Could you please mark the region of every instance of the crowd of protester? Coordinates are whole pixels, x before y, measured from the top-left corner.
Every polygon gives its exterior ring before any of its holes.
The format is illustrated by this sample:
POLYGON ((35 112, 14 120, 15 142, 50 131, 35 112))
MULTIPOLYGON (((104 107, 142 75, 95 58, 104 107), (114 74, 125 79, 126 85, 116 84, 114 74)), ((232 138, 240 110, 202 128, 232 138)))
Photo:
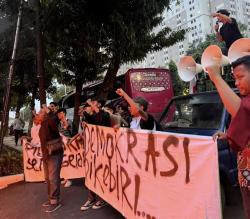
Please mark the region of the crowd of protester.
MULTIPOLYGON (((249 123, 250 107, 250 55, 243 57, 232 63, 235 84, 244 98, 241 98, 235 94, 222 78, 220 74, 219 66, 208 67, 206 70, 218 91, 224 105, 233 118, 227 134, 219 132, 214 135, 215 138, 227 138, 231 147, 238 153, 238 160, 239 180, 246 216, 250 219, 250 179, 249 181, 250 167, 249 163, 250 157, 249 123)), ((60 188, 61 181, 60 177, 60 173, 63 156, 63 143, 60 136, 62 135, 66 137, 66 141, 72 137, 75 129, 72 122, 66 118, 66 109, 62 108, 58 109, 57 103, 52 102, 48 107, 44 105, 42 109, 38 113, 34 113, 33 117, 34 125, 31 132, 33 136, 39 136, 41 142, 30 142, 35 146, 41 146, 43 154, 43 162, 45 179, 48 189, 48 201, 42 204, 46 212, 53 212, 61 207, 60 188)), ((120 96, 118 99, 106 101, 96 97, 86 100, 80 107, 78 112, 81 119, 80 125, 78 131, 83 131, 84 123, 116 128, 124 127, 136 129, 157 130, 161 130, 153 116, 147 112, 149 102, 141 97, 133 99, 122 89, 118 88, 115 93, 120 96)), ((220 10, 211 16, 215 16, 223 25, 219 28, 217 23, 215 29, 218 39, 226 42, 226 54, 229 47, 233 41, 242 37, 238 30, 236 20, 229 17, 229 13, 225 10, 220 10), (228 39, 227 33, 233 33, 235 37, 228 39)), ((107 203, 92 191, 88 189, 88 197, 79 209, 85 211, 90 208, 97 209, 104 207, 107 203)), ((22 129, 23 124, 18 115, 14 123, 15 139, 18 139, 19 129, 22 129)), ((66 188, 72 184, 72 180, 68 179, 62 181, 66 188)))
MULTIPOLYGON (((60 173, 63 156, 63 144, 67 144, 71 137, 76 134, 72 120, 67 119, 66 110, 65 108, 58 108, 58 104, 55 102, 51 102, 49 106, 43 105, 42 109, 37 113, 33 111, 33 126, 31 130, 31 134, 30 143, 35 147, 41 146, 43 155, 44 174, 48 192, 48 200, 42 204, 46 212, 53 212, 60 208, 62 205, 60 197, 60 184, 64 184, 64 187, 71 187, 73 180, 71 179, 60 179, 60 173), (60 137, 64 135, 64 139, 60 137)), ((156 130, 157 128, 156 122, 152 115, 147 113, 148 103, 144 98, 140 97, 133 99, 128 96, 120 87, 116 92, 120 97, 114 100, 105 101, 102 99, 94 97, 83 102, 80 107, 78 113, 80 117, 80 123, 78 132, 84 131, 83 128, 85 123, 115 128, 115 129, 123 127, 139 129, 156 130)), ((84 211, 90 208, 94 209, 98 209, 108 204, 92 191, 86 188, 88 191, 88 199, 81 205, 80 210, 84 211)))

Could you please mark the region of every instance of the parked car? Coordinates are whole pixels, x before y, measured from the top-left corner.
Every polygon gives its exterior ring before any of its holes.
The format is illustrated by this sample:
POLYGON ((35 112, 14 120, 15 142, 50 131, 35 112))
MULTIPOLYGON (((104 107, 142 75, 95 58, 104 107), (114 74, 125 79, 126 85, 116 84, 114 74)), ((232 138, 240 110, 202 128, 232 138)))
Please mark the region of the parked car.
MULTIPOLYGON (((164 110, 158 122, 159 122, 162 127, 163 131, 187 134, 208 136, 212 136, 216 131, 220 130, 225 132, 227 129, 230 122, 230 116, 224 107, 216 90, 211 92, 207 92, 192 94, 184 96, 173 97, 164 110)), ((223 207, 228 200, 230 200, 230 192, 232 188, 238 185, 237 174, 237 164, 236 153, 231 150, 226 140, 218 140, 217 143, 218 147, 219 167, 221 190, 222 203, 223 207)))

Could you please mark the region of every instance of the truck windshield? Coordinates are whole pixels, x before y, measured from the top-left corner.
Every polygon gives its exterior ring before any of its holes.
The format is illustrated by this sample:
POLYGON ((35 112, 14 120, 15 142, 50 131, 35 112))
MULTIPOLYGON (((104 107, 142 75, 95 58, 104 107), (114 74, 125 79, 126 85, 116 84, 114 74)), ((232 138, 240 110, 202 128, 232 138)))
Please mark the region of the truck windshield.
POLYGON ((171 128, 181 128, 214 129, 218 129, 220 125, 221 120, 223 111, 223 106, 219 97, 217 94, 210 94, 208 95, 201 95, 184 97, 179 99, 174 99, 170 104, 167 111, 166 110, 161 118, 160 123, 164 129, 171 128))

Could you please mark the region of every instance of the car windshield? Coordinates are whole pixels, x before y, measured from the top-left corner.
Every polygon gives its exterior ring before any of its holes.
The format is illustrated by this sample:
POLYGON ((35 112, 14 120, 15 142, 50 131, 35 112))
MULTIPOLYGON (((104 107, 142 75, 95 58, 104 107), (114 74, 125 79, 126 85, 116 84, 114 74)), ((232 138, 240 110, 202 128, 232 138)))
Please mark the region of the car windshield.
POLYGON ((223 111, 223 106, 221 100, 217 94, 211 94, 207 95, 201 95, 185 97, 181 99, 177 99, 173 100, 170 106, 163 116, 160 122, 164 129, 169 128, 186 128, 209 129, 218 129, 220 125, 221 120, 223 111))

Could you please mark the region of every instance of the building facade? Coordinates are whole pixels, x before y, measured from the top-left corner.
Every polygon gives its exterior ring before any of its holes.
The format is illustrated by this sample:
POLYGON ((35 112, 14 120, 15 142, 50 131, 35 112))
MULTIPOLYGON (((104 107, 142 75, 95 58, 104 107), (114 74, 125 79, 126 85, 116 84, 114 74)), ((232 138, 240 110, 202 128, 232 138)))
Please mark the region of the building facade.
POLYGON ((179 4, 175 3, 178 1, 175 0, 171 1, 170 10, 165 10, 163 15, 164 19, 162 23, 156 30, 156 31, 166 26, 170 27, 172 30, 176 30, 178 28, 188 28, 189 30, 185 37, 184 41, 178 43, 173 46, 162 50, 157 52, 148 54, 144 61, 134 64, 129 63, 120 67, 118 74, 124 73, 130 68, 134 68, 159 67, 166 67, 171 60, 177 63, 182 55, 184 56, 189 47, 191 43, 200 41, 204 41, 207 35, 214 32, 213 26, 214 27, 216 19, 211 16, 211 13, 213 13, 220 9, 227 9, 231 14, 230 16, 235 18, 238 23, 244 24, 247 28, 245 35, 250 36, 250 0, 179 0, 179 4))

